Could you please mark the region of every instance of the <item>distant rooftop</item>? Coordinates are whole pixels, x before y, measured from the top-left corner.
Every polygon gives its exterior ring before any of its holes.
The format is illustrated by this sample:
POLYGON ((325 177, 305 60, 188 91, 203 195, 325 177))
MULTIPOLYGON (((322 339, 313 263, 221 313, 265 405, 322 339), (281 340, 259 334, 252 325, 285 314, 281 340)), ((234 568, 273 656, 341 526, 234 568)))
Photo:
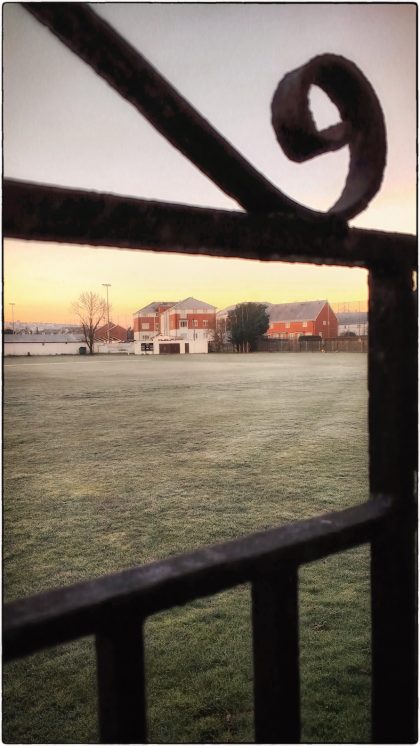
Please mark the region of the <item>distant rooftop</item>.
MULTIPOLYGON (((270 322, 285 321, 315 320, 327 302, 326 300, 318 300, 314 301, 310 301, 276 304, 264 302, 257 302, 266 306, 270 318, 270 322)), ((227 317, 229 311, 234 310, 239 304, 234 304, 218 312, 217 317, 222 318, 227 317)))
POLYGON ((135 312, 134 315, 145 315, 149 313, 155 313, 158 308, 163 306, 164 307, 170 307, 176 304, 175 300, 171 302, 165 301, 155 301, 142 308, 135 312))
POLYGON ((270 322, 287 321, 315 320, 327 302, 326 300, 318 300, 314 301, 310 301, 279 304, 273 304, 269 310, 270 322))
POLYGON ((194 298, 193 297, 189 297, 185 299, 174 304, 171 310, 183 310, 206 309, 216 310, 216 307, 212 305, 194 298))
POLYGON ((199 300, 192 297, 189 297, 183 300, 170 302, 166 301, 155 301, 140 309, 133 314, 136 315, 143 315, 154 314, 159 307, 164 307, 167 309, 187 310, 200 309, 210 309, 215 312, 215 307, 205 302, 199 300))

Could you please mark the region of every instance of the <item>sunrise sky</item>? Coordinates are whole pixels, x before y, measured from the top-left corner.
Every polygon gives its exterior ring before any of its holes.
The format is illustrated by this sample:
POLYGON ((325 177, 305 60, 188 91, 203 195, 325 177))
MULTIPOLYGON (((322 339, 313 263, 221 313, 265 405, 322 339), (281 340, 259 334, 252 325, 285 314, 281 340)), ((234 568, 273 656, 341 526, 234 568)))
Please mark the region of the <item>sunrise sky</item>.
MULTIPOLYGON (((414 233, 416 229, 416 8, 414 4, 202 4, 110 3, 91 6, 133 44, 252 164, 289 196, 307 206, 326 211, 337 199, 346 178, 348 158, 346 149, 299 166, 288 161, 277 144, 270 123, 270 101, 278 83, 285 74, 323 51, 344 55, 357 64, 374 86, 384 111, 388 134, 388 160, 383 186, 367 210, 351 222, 356 226, 414 233)), ((3 99, 4 125, 4 175, 8 177, 173 202, 229 209, 239 208, 170 145, 145 120, 18 4, 3 5, 4 64, 3 99)), ((15 320, 76 323, 70 305, 85 290, 103 293, 102 283, 111 283, 112 320, 129 326, 133 312, 153 300, 177 300, 191 295, 221 307, 245 300, 280 302, 327 298, 333 303, 366 299, 366 272, 357 269, 325 268, 174 255, 8 240, 4 244, 4 315, 9 322, 13 302, 15 320)), ((335 109, 321 92, 314 91, 310 101, 319 127, 337 121, 335 109)))

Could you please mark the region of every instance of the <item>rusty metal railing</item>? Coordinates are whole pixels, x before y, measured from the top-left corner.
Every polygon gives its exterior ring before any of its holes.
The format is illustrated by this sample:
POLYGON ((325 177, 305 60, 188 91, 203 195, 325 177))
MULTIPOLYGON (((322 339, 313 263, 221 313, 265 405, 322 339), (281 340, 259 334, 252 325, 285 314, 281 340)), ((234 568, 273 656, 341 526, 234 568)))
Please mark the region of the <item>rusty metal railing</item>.
POLYGON ((96 635, 100 731, 102 742, 145 742, 147 738, 142 632, 143 621, 154 612, 249 581, 252 585, 252 617, 254 660, 255 737, 257 742, 298 742, 300 733, 297 567, 310 561, 368 541, 371 546, 372 663, 372 741, 383 743, 411 743, 416 741, 417 700, 415 490, 417 426, 417 335, 413 275, 416 265, 416 238, 412 236, 349 228, 345 221, 362 210, 380 187, 386 154, 385 127, 380 105, 370 84, 351 62, 335 55, 321 55, 283 78, 274 96, 272 110, 276 136, 288 155, 298 161, 349 144, 350 153, 349 173, 343 193, 326 215, 305 208, 286 197, 251 166, 152 68, 150 64, 106 23, 85 5, 29 3, 25 7, 143 114, 170 141, 248 213, 196 208, 9 180, 4 181, 4 236, 109 246, 135 250, 146 249, 281 261, 365 267, 369 272, 369 420, 370 500, 360 506, 271 530, 167 560, 7 604, 3 610, 4 658, 8 660, 85 635, 96 635), (307 94, 311 83, 320 86, 336 104, 342 119, 341 123, 318 133, 307 108, 307 94))

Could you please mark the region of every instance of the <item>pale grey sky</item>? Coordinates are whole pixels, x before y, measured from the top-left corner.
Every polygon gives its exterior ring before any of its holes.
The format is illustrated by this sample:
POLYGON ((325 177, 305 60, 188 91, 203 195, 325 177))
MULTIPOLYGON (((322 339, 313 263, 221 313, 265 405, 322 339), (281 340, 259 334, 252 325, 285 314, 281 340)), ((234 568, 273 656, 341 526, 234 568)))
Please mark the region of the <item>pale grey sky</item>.
MULTIPOLYGON (((416 232, 416 5, 401 3, 382 4, 150 3, 104 3, 91 6, 124 36, 258 169, 290 197, 314 209, 327 210, 338 198, 347 174, 347 148, 300 165, 287 160, 277 143, 270 121, 270 102, 281 77, 318 54, 330 52, 345 56, 358 65, 372 84, 383 107, 388 131, 388 159, 383 186, 366 211, 352 221, 353 225, 405 232, 416 232)), ((3 5, 4 174, 8 177, 162 200, 230 209, 239 208, 170 145, 135 110, 17 3, 3 5)), ((70 320, 69 307, 82 291, 101 288, 101 282, 112 282, 111 299, 120 322, 129 325, 133 311, 155 299, 179 299, 192 295, 220 307, 246 300, 266 300, 273 302, 327 298, 334 302, 367 298, 365 271, 257 263, 201 257, 183 257, 147 252, 126 252, 20 241, 5 241, 5 303, 16 302, 16 318, 31 320, 70 320)), ((315 88, 311 100, 316 121, 323 126, 337 120, 334 106, 315 88)))
MULTIPOLYGON (((327 209, 339 194, 347 172, 347 151, 320 157, 302 166, 288 162, 277 144, 270 123, 270 101, 279 80, 286 73, 323 51, 344 54, 358 65, 373 84, 385 112, 389 141, 389 155, 384 191, 415 187, 416 43, 415 5, 411 4, 215 4, 104 3, 91 6, 137 47, 226 138, 287 194, 318 209, 327 209)), ((141 116, 16 3, 4 5, 4 122, 6 175, 182 202, 225 207, 236 206, 171 147, 141 116)), ((317 111, 324 117, 335 110, 319 91, 317 111)))

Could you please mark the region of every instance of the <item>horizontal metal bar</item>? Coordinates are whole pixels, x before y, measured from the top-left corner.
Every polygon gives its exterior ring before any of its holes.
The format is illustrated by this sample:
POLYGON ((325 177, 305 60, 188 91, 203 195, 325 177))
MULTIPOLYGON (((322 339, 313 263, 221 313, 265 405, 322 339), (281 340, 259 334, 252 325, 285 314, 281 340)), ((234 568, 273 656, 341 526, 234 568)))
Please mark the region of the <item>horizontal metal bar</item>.
POLYGON ((191 106, 157 71, 150 63, 106 22, 90 9, 85 3, 24 3, 24 7, 51 30, 59 39, 89 65, 112 87, 146 117, 151 124, 219 187, 247 210, 260 211, 274 210, 280 212, 318 215, 320 219, 324 219, 324 214, 309 210, 284 195, 260 173, 191 106))
POLYGON ((274 564, 285 561, 303 564, 371 540, 391 510, 392 502, 389 497, 378 497, 355 507, 261 532, 228 542, 93 580, 19 600, 5 605, 3 616, 3 652, 5 660, 26 655, 39 649, 86 635, 100 633, 110 614, 129 613, 144 618, 152 613, 230 588, 240 583, 251 581, 263 572, 272 570, 274 564))
POLYGON ((256 743, 286 743, 291 744, 300 742, 300 704, 298 622, 298 571, 296 565, 289 566, 283 563, 279 569, 252 582, 252 622, 253 636, 255 739, 256 743))
POLYGON ((185 253, 264 260, 365 267, 386 264, 394 266, 403 265, 415 268, 417 259, 417 242, 414 236, 350 228, 333 218, 322 224, 289 216, 269 215, 249 215, 240 212, 217 210, 144 200, 128 197, 51 186, 6 179, 3 188, 3 233, 6 237, 38 241, 49 241, 123 248, 185 253))

